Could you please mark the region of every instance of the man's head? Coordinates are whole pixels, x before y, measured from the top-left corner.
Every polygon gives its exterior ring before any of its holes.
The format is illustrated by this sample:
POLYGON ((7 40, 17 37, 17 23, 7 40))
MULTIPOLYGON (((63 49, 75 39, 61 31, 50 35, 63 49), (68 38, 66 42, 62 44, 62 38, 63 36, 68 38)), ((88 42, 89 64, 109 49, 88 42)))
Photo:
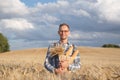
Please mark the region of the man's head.
POLYGON ((64 23, 63 23, 59 25, 59 28, 58 33, 60 37, 61 40, 65 40, 69 38, 68 37, 70 33, 70 28, 68 24, 64 23))

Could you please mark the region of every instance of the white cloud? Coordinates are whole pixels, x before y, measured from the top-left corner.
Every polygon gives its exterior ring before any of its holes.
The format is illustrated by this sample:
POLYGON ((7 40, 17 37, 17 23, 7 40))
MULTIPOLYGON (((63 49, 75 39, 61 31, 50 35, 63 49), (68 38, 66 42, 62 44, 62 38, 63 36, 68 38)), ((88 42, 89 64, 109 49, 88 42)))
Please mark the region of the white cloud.
POLYGON ((33 29, 34 27, 31 23, 24 19, 20 18, 14 18, 12 19, 2 19, 0 22, 0 26, 4 27, 4 28, 16 30, 20 30, 33 29))
POLYGON ((39 20, 44 22, 55 23, 57 21, 59 21, 59 19, 54 16, 52 16, 48 14, 43 14, 45 15, 41 16, 42 20, 39 20))
POLYGON ((27 14, 29 12, 27 8, 24 3, 23 3, 19 0, 2 0, 0 4, 0 13, 3 14, 8 14, 21 15, 27 14))
POLYGON ((69 5, 69 2, 64 0, 58 0, 57 4, 60 6, 65 7, 69 5))
POLYGON ((98 0, 98 1, 95 5, 98 11, 98 14, 101 19, 106 20, 109 22, 120 23, 120 0, 98 0))
POLYGON ((73 31, 73 33, 72 31, 69 37, 72 39, 80 39, 80 34, 79 33, 81 32, 77 31, 73 31))
POLYGON ((60 23, 65 22, 69 24, 71 28, 71 33, 70 38, 73 42, 76 41, 76 43, 80 41, 88 42, 88 40, 91 44, 89 45, 94 45, 94 41, 96 41, 103 40, 107 42, 107 40, 103 39, 107 39, 112 42, 116 41, 118 44, 120 40, 119 33, 120 27, 119 29, 119 24, 113 24, 116 23, 120 23, 120 18, 119 20, 120 14, 120 4, 118 0, 70 0, 57 0, 56 2, 42 3, 37 3, 36 6, 27 7, 27 2, 26 5, 20 0, 3 0, 0 4, 0 32, 3 32, 10 40, 12 48, 16 48, 20 49, 27 47, 37 46, 36 44, 44 46, 47 41, 53 41, 59 39, 57 32, 58 27, 60 23), (30 41, 32 43, 26 43, 26 41, 30 41), (108 23, 105 22, 108 21, 108 23), (38 41, 38 43, 35 42, 38 41), (43 42, 46 41, 45 43, 43 42))
POLYGON ((60 13, 64 12, 64 10, 68 9, 69 5, 70 5, 68 1, 59 0, 55 3, 56 2, 52 3, 46 3, 44 4, 38 3, 34 9, 36 9, 32 11, 36 11, 45 12, 51 13, 55 13, 53 12, 59 13, 60 11, 60 13))
POLYGON ((78 40, 83 39, 84 40, 97 39, 107 39, 116 38, 120 38, 119 34, 112 33, 102 32, 90 32, 76 31, 72 31, 70 37, 71 39, 78 40))
POLYGON ((54 15, 55 13, 55 15, 59 14, 64 15, 77 16, 78 17, 79 16, 83 16, 90 17, 90 15, 86 10, 82 9, 79 9, 82 7, 80 6, 82 3, 81 4, 77 4, 77 3, 73 1, 71 5, 71 1, 63 0, 59 0, 55 3, 46 3, 44 4, 38 3, 36 7, 35 8, 31 8, 33 12, 34 12, 49 13, 54 15))
POLYGON ((83 16, 90 17, 90 15, 87 11, 80 9, 78 10, 73 10, 73 15, 78 16, 83 16))
POLYGON ((86 32, 78 31, 72 31, 70 37, 70 38, 75 40, 78 39, 91 39, 95 37, 93 34, 93 33, 86 32))

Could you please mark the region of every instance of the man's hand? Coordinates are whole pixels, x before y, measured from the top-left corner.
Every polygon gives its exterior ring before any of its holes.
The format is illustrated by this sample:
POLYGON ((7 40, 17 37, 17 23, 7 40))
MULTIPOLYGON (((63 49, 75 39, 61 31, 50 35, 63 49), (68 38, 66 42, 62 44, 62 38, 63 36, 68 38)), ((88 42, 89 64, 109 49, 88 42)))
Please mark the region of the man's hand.
POLYGON ((60 63, 59 64, 62 69, 65 69, 69 67, 69 60, 68 59, 60 61, 60 63))
POLYGON ((69 60, 63 60, 59 62, 59 68, 55 69, 55 73, 57 74, 61 74, 67 71, 67 69, 69 66, 69 60))
POLYGON ((78 50, 77 50, 73 52, 73 46, 69 46, 71 47, 65 52, 65 55, 61 54, 63 55, 59 55, 59 68, 57 69, 55 69, 55 73, 60 74, 68 71, 69 65, 72 64, 75 58, 79 52, 78 50), (72 51, 73 53, 71 56, 72 51))
POLYGON ((55 72, 55 74, 61 74, 65 72, 65 69, 64 69, 60 67, 54 70, 55 72))

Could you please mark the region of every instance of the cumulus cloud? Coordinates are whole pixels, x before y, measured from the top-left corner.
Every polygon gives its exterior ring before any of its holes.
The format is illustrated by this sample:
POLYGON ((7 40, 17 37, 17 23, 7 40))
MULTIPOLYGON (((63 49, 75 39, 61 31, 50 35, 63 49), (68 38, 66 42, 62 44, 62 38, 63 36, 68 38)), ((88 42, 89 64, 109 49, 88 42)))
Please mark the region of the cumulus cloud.
POLYGON ((105 20, 109 22, 120 23, 120 0, 98 0, 96 4, 95 5, 98 11, 98 16, 99 14, 100 19, 105 20))
POLYGON ((54 13, 52 14, 59 13, 66 13, 64 11, 68 9, 69 5, 70 5, 68 1, 58 0, 57 2, 49 3, 42 4, 40 3, 37 4, 33 11, 38 11, 42 13, 54 13))
POLYGON ((13 16, 18 15, 24 15, 29 13, 28 9, 27 8, 24 3, 23 3, 19 0, 2 0, 2 2, 0 4, 0 11, 1 15, 6 15, 4 14, 9 15, 15 15, 13 16))
POLYGON ((58 37, 57 31, 59 24, 64 22, 69 24, 71 28, 71 30, 70 41, 85 45, 94 45, 98 43, 98 41, 101 45, 101 42, 99 41, 106 42, 104 41, 120 43, 119 31, 120 31, 119 25, 120 21, 119 16, 120 18, 120 1, 116 0, 67 0, 58 0, 55 2, 42 3, 40 2, 36 3, 36 5, 29 7, 28 8, 26 3, 21 2, 21 0, 3 0, 0 4, 0 32, 4 33, 9 39, 10 41, 11 47, 14 48, 22 49, 22 47, 26 48, 43 46, 48 45, 47 43, 55 41, 60 38, 58 37), (40 44, 41 45, 36 45, 36 44, 40 44), (15 46, 19 45, 19 47, 15 46))
MULTIPOLYGON (((101 34, 96 32, 89 32, 77 31, 72 31, 70 37, 71 39, 76 40, 88 40, 96 38, 99 36, 101 36, 101 34)), ((102 36, 104 36, 103 34, 102 36)))
POLYGON ((55 23, 55 22, 60 20, 57 18, 57 17, 49 15, 50 14, 44 14, 43 16, 42 14, 40 18, 42 19, 39 21, 43 22, 48 23, 55 23))
POLYGON ((12 19, 2 19, 0 22, 0 26, 2 26, 6 28, 16 30, 20 30, 33 29, 34 27, 31 23, 24 19, 20 18, 14 18, 12 19))
POLYGON ((90 17, 90 14, 84 10, 80 9, 78 10, 73 10, 73 15, 78 16, 83 16, 90 17))
POLYGON ((116 38, 114 39, 120 38, 119 34, 112 33, 104 32, 88 32, 78 31, 74 31, 72 32, 71 33, 70 38, 74 40, 92 40, 96 39, 94 40, 99 39, 107 39, 116 38))
POLYGON ((57 2, 51 3, 47 3, 43 4, 39 3, 37 5, 34 9, 34 10, 31 11, 35 12, 48 13, 52 13, 52 15, 55 15, 59 13, 59 14, 64 15, 71 15, 79 17, 77 16, 83 16, 90 17, 90 14, 84 9, 79 9, 83 6, 79 6, 83 3, 79 4, 77 4, 76 1, 72 1, 72 0, 71 1, 63 0, 58 0, 57 2))

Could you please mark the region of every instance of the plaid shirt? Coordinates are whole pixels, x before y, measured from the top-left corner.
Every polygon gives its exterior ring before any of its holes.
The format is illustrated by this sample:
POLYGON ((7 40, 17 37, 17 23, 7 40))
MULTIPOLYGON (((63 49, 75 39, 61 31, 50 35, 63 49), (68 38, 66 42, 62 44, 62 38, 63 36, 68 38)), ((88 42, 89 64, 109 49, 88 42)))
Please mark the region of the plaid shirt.
MULTIPOLYGON (((47 54, 46 57, 44 64, 45 67, 48 71, 53 72, 54 72, 54 69, 60 67, 58 66, 59 62, 59 58, 58 55, 56 55, 52 57, 50 54, 50 48, 54 45, 60 45, 60 40, 59 42, 51 44, 48 48, 47 54)), ((80 54, 78 54, 74 60, 72 64, 69 65, 68 69, 71 71, 73 71, 80 68, 80 54)), ((72 44, 68 43, 67 44, 63 44, 62 47, 66 50, 63 52, 66 52, 72 44)), ((76 48, 74 45, 73 52, 72 51, 71 56, 72 54, 76 49, 76 48)))

